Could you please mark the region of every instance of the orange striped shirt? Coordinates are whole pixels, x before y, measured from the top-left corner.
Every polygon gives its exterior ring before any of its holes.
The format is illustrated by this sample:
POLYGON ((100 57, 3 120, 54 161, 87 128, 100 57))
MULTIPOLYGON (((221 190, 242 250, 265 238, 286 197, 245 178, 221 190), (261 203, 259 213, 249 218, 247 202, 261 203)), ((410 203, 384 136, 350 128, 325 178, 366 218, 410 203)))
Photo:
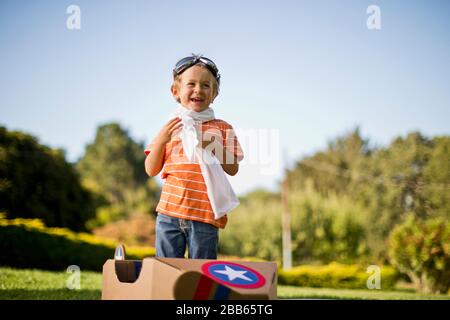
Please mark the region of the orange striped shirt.
MULTIPOLYGON (((207 193, 206 185, 198 162, 190 162, 184 154, 181 140, 177 132, 173 135, 171 140, 166 144, 161 175, 161 178, 165 180, 162 190, 160 200, 157 206, 156 211, 173 217, 204 222, 211 224, 219 228, 224 228, 227 222, 227 215, 217 220, 214 219, 214 214, 207 193)), ((243 152, 235 133, 231 125, 224 121, 219 119, 215 119, 201 124, 201 131, 205 137, 214 137, 215 141, 219 141, 225 149, 234 155, 238 162, 242 161, 243 157, 243 152)), ((145 150, 147 156, 152 150, 153 140, 145 150)), ((212 140, 208 138, 204 140, 212 140)))

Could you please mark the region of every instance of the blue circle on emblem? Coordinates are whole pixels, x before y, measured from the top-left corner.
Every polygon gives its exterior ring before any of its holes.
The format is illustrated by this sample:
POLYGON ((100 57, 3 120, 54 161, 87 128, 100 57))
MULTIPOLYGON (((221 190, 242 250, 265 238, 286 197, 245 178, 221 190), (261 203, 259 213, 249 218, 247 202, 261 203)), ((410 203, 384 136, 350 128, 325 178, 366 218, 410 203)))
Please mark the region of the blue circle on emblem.
POLYGON ((234 263, 228 262, 211 262, 203 265, 202 270, 205 274, 209 276, 218 282, 227 285, 243 288, 256 288, 260 287, 265 284, 265 279, 261 274, 254 270, 246 266, 234 263))

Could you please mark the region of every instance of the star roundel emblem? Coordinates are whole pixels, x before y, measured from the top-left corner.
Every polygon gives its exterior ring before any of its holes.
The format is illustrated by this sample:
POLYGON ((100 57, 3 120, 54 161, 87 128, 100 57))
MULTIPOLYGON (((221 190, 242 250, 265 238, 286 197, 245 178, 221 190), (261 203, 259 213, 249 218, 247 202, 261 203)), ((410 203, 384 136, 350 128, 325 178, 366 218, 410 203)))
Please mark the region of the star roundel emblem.
POLYGON ((262 287, 265 283, 265 279, 260 273, 255 270, 243 265, 235 263, 230 262, 218 261, 212 261, 214 262, 209 262, 202 265, 202 272, 206 275, 218 282, 225 285, 241 288, 248 289, 252 289, 262 287))

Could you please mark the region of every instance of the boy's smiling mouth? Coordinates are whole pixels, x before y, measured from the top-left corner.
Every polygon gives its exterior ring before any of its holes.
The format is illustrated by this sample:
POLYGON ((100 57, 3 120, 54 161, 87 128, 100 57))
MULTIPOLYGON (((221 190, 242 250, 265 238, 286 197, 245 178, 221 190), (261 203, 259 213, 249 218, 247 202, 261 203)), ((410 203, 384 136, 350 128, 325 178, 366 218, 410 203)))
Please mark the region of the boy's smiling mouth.
POLYGON ((196 103, 200 102, 203 102, 204 100, 205 99, 197 98, 191 98, 190 100, 193 102, 198 102, 196 103))

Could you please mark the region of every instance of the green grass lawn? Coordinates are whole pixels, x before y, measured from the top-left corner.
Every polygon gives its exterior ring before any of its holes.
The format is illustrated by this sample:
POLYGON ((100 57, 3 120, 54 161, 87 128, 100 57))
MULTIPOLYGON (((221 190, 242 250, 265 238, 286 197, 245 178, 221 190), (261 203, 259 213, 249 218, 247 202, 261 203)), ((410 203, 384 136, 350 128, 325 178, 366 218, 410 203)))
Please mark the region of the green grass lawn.
MULTIPOLYGON (((2 267, 0 270, 0 300, 11 299, 36 299, 40 300, 51 299, 63 299, 92 300, 101 298, 101 273, 83 271, 81 273, 80 290, 71 290, 67 289, 67 281, 70 276, 70 273, 60 272, 54 272, 38 270, 22 270, 2 267)), ((413 292, 401 291, 363 290, 353 290, 318 288, 309 288, 286 286, 279 285, 278 288, 278 295, 279 299, 315 299, 319 298, 334 299, 380 299, 384 300, 411 299, 445 299, 450 300, 450 295, 431 295, 417 294, 413 292)))
POLYGON ((450 295, 419 294, 411 291, 396 290, 394 291, 372 290, 338 289, 322 288, 292 287, 294 286, 278 286, 278 295, 279 299, 347 299, 370 300, 450 300, 450 295))
POLYGON ((40 300, 49 299, 86 299, 88 300, 101 298, 101 273, 89 272, 85 271, 81 272, 80 290, 71 290, 67 289, 67 281, 71 274, 63 272, 57 272, 38 270, 4 268, 0 267, 0 299, 36 299, 40 300))

